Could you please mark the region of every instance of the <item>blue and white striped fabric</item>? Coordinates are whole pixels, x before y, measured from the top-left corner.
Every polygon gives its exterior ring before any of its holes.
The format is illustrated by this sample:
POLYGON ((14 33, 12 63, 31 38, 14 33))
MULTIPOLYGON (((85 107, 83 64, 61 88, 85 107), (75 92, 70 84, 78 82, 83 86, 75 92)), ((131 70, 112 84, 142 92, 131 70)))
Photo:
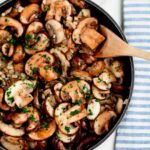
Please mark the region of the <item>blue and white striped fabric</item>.
MULTIPOLYGON (((134 58, 135 72, 135 83, 133 95, 127 112, 123 120, 119 126, 119 128, 117 132, 117 136, 116 141, 115 150, 150 150, 150 62, 138 58, 134 58)), ((132 45, 150 52, 150 0, 124 0, 123 6, 124 18, 124 31, 127 38, 128 42, 132 45)))

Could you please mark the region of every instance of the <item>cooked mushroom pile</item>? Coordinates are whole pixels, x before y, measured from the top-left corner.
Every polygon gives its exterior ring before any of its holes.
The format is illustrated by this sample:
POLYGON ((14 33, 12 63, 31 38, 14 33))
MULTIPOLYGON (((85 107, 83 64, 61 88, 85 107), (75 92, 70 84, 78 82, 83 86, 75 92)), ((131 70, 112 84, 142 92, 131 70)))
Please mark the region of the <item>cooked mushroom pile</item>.
POLYGON ((19 1, 12 7, 1 14, 0 19, 0 111, 0 142, 3 147, 9 150, 21 150, 36 149, 45 150, 47 145, 53 149, 60 150, 80 150, 85 149, 94 142, 95 142, 113 126, 116 119, 122 113, 123 105, 123 101, 122 92, 124 89, 123 85, 124 73, 122 62, 116 59, 109 58, 105 59, 97 59, 94 54, 106 38, 100 32, 100 27, 97 19, 91 16, 91 12, 86 6, 84 1, 80 0, 28 0, 28 2, 19 1))

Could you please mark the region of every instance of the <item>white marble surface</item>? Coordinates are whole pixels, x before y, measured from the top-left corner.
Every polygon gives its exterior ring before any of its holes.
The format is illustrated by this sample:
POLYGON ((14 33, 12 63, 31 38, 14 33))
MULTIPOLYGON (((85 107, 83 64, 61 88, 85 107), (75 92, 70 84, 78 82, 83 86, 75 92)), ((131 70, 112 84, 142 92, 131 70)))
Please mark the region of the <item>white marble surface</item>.
MULTIPOLYGON (((98 4, 99 5, 109 13, 117 23, 121 26, 121 15, 122 17, 121 12, 122 12, 121 8, 121 4, 122 0, 91 0, 94 2, 98 4)), ((114 150, 114 145, 116 130, 107 140, 94 150, 114 150)))

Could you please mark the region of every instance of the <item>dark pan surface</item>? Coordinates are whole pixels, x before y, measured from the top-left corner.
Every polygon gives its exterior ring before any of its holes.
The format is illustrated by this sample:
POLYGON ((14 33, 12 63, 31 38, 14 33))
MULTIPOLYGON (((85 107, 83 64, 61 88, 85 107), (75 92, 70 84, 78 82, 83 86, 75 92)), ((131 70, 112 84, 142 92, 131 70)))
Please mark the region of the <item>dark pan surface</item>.
MULTIPOLYGON (((116 129, 120 122, 123 118, 128 107, 131 97, 133 89, 134 77, 134 69, 132 57, 120 57, 122 58, 118 58, 126 65, 124 65, 125 71, 125 76, 124 83, 125 89, 122 94, 126 102, 124 106, 122 114, 119 117, 116 121, 114 125, 110 127, 110 128, 109 132, 100 137, 99 138, 96 142, 90 144, 88 148, 90 150, 91 150, 97 147, 98 146, 108 138, 113 132, 116 129)), ((100 7, 94 3, 88 0, 86 0, 87 5, 90 10, 91 10, 92 16, 95 16, 99 21, 99 23, 104 25, 110 29, 121 38, 125 41, 126 41, 125 37, 123 33, 115 21, 100 7)), ((13 5, 14 1, 15 0, 6 0, 6 2, 3 2, 0 6, 0 12, 1 12, 7 8, 13 5)), ((48 150, 52 148, 48 146, 48 150)))

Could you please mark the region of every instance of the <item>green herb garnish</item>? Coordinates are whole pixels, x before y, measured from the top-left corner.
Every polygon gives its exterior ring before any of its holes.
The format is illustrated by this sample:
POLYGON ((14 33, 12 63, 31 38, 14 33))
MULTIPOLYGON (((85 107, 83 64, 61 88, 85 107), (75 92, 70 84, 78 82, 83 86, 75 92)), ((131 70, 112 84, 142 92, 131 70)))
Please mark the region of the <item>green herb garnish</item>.
POLYGON ((33 69, 33 73, 36 74, 37 72, 37 68, 35 66, 33 69))
POLYGON ((79 83, 80 82, 80 78, 77 78, 76 76, 75 80, 79 83))
POLYGON ((70 130, 70 127, 66 126, 65 125, 65 129, 69 134, 70 130))
POLYGON ((81 100, 77 100, 76 103, 78 105, 82 104, 81 103, 81 100))
POLYGON ((14 98, 13 97, 10 97, 6 99, 11 103, 12 103, 14 102, 14 98))
POLYGON ((35 118, 32 114, 29 118, 29 120, 36 122, 37 122, 35 119, 35 118))
POLYGON ((5 20, 5 22, 9 22, 10 21, 7 17, 5 20))
POLYGON ((23 107, 25 108, 22 108, 22 112, 26 113, 29 112, 30 112, 27 108, 23 107))
POLYGON ((42 127, 48 129, 48 123, 44 122, 42 123, 42 127))
POLYGON ((89 114, 90 116, 94 114, 93 113, 91 109, 89 109, 89 114))
POLYGON ((34 36, 33 34, 26 34, 25 37, 26 40, 29 40, 35 37, 34 36))
POLYGON ((50 10, 50 6, 45 6, 44 11, 45 12, 46 12, 50 10))
POLYGON ((71 111, 70 114, 72 116, 73 116, 79 113, 81 111, 77 110, 73 110, 75 111, 71 111))
POLYGON ((46 72, 48 69, 48 68, 49 67, 45 66, 43 67, 46 72))
POLYGON ((32 83, 27 83, 27 86, 31 88, 34 88, 34 84, 32 83))
POLYGON ((1 59, 2 61, 6 61, 6 57, 2 56, 1 59))

